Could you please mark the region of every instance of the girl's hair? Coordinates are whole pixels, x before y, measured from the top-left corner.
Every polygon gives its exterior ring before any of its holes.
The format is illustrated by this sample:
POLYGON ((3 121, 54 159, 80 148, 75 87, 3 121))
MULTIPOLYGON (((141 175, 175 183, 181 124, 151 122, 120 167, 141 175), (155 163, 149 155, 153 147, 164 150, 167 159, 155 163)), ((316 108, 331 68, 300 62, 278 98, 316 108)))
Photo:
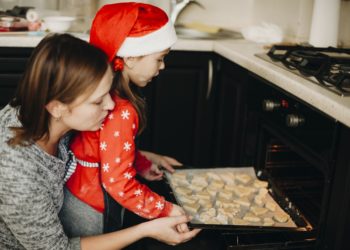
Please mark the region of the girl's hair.
POLYGON ((101 50, 80 39, 74 37, 68 34, 56 34, 45 37, 34 50, 30 58, 23 76, 19 84, 14 98, 9 104, 18 110, 18 117, 23 127, 13 127, 14 137, 9 140, 8 144, 13 146, 18 145, 24 146, 29 145, 42 138, 49 139, 49 129, 50 115, 45 106, 52 100, 57 100, 63 103, 68 104, 73 103, 79 96, 91 93, 95 90, 106 72, 109 65, 107 57, 101 50))
POLYGON ((130 84, 122 79, 122 76, 121 71, 116 71, 115 76, 113 82, 113 88, 118 96, 124 99, 126 99, 130 101, 136 110, 138 114, 139 120, 139 127, 138 134, 139 136, 144 129, 145 129, 147 122, 146 107, 146 103, 140 92, 140 88, 134 84, 130 84))

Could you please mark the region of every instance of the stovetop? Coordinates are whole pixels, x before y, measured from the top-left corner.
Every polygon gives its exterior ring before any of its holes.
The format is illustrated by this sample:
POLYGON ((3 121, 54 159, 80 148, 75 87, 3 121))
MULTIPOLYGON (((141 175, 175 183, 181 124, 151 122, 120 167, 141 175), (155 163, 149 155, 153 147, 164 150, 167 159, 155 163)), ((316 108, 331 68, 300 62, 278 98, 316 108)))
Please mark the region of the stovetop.
POLYGON ((350 49, 341 49, 329 47, 327 48, 320 48, 300 46, 273 46, 267 54, 256 54, 256 56, 262 59, 296 74, 341 96, 350 96, 350 49))

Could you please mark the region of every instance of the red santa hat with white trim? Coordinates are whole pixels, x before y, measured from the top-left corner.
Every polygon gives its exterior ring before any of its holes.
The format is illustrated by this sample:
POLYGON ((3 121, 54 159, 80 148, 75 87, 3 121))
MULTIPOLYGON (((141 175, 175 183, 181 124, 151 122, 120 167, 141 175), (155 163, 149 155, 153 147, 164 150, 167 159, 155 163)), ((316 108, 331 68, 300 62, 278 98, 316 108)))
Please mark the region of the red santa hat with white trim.
POLYGON ((116 56, 120 57, 139 56, 148 55, 153 53, 160 52, 172 46, 177 41, 176 33, 173 25, 164 11, 157 7, 149 4, 132 2, 120 3, 104 5, 97 13, 93 21, 90 34, 90 43, 102 49, 107 55, 111 62, 116 56))

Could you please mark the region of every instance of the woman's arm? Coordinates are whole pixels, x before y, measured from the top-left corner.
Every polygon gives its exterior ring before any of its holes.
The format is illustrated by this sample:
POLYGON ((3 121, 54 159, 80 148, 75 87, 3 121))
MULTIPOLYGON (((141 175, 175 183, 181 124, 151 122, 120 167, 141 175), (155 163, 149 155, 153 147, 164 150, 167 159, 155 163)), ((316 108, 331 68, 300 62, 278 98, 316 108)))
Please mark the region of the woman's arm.
POLYGON ((194 237, 199 233, 200 229, 196 229, 184 233, 180 233, 175 229, 176 225, 185 223, 189 221, 189 218, 185 216, 179 216, 175 217, 169 217, 161 218, 146 222, 140 224, 129 228, 111 233, 97 236, 86 237, 81 239, 81 250, 93 250, 97 249, 102 250, 112 250, 121 249, 145 237, 150 237, 163 242, 170 245, 176 245, 180 243, 186 242, 194 237))
POLYGON ((62 187, 60 184, 51 185, 51 183, 58 183, 60 178, 53 175, 49 170, 55 167, 51 165, 43 166, 34 163, 30 159, 38 159, 29 149, 26 155, 21 155, 19 151, 8 152, 0 157, 0 164, 1 168, 0 173, 0 219, 1 223, 0 236, 0 247, 2 250, 3 237, 8 237, 6 241, 11 240, 11 246, 4 249, 12 248, 11 249, 23 248, 28 249, 79 249, 79 238, 68 239, 64 232, 57 214, 57 208, 52 197, 53 196, 59 199, 62 187), (39 176, 39 172, 44 174, 39 176))

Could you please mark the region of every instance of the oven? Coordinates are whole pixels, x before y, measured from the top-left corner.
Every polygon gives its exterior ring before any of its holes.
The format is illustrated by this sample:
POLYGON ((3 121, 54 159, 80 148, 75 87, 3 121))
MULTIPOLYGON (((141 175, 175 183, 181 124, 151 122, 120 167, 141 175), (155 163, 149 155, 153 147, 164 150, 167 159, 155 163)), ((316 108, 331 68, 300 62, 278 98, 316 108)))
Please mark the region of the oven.
POLYGON ((262 230, 252 231, 243 231, 221 232, 225 242, 223 249, 315 249, 323 237, 324 226, 327 218, 327 211, 330 195, 330 187, 333 174, 333 165, 336 152, 337 122, 332 118, 311 107, 287 93, 257 76, 253 75, 251 84, 251 97, 248 102, 248 123, 255 123, 253 141, 249 144, 256 144, 254 165, 257 176, 262 179, 269 180, 273 191, 285 198, 287 210, 288 203, 292 204, 306 219, 312 226, 312 231, 279 231, 270 232, 262 230))

